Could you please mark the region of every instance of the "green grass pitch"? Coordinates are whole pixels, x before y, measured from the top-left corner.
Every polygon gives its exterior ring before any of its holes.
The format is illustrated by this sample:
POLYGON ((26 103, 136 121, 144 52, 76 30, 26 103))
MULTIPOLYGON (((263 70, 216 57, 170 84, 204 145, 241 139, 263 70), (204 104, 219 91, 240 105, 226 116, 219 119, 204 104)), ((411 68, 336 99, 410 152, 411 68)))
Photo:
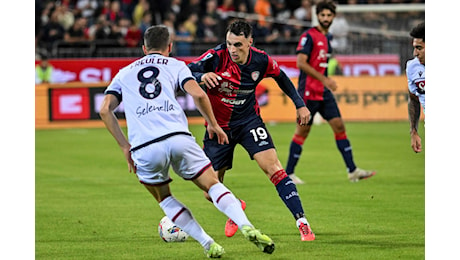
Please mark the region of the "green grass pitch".
MULTIPOLYGON (((356 164, 361 168, 378 170, 375 177, 355 183, 349 183, 340 153, 336 148, 332 132, 327 124, 315 125, 309 138, 304 145, 304 151, 295 172, 307 183, 297 186, 306 213, 317 239, 310 242, 301 242, 293 217, 279 198, 273 185, 241 147, 236 149, 233 169, 227 172, 224 183, 238 196, 247 202, 246 213, 254 225, 272 237, 276 244, 276 249, 272 255, 264 254, 244 239, 240 232, 230 239, 224 236, 224 226, 226 217, 204 198, 202 192, 191 183, 184 181, 172 173, 173 181, 171 185, 173 194, 190 208, 195 217, 212 237, 226 249, 225 259, 425 259, 425 152, 416 155, 410 148, 409 127, 408 122, 383 122, 368 123, 348 122, 347 133, 352 145, 356 164)), ((138 181, 135 175, 129 173, 122 154, 115 141, 106 129, 66 129, 62 130, 35 130, 35 259, 205 259, 201 245, 191 238, 182 243, 165 243, 158 237, 157 224, 164 214, 153 198, 138 181)), ((281 163, 285 166, 294 125, 283 123, 268 126, 275 143, 281 163)), ((200 124, 190 127, 200 145, 204 129, 200 124)), ((420 130, 424 141, 423 124, 420 130)))

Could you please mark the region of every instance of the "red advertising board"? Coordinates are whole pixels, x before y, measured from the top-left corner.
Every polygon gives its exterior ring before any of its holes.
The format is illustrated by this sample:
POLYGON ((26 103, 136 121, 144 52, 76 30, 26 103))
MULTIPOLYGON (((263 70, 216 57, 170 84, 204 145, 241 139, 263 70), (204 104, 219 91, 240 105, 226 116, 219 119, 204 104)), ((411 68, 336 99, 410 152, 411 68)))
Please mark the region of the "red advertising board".
MULTIPOLYGON (((114 58, 94 59, 88 58, 86 59, 51 59, 50 62, 54 68, 52 79, 52 83, 81 82, 90 83, 95 82, 110 81, 120 69, 138 58, 114 58)), ((336 57, 342 69, 344 76, 359 76, 363 75, 376 76, 384 76, 389 75, 396 76, 401 75, 400 60, 399 55, 387 54, 377 54, 375 55, 337 55, 336 57)), ((273 57, 289 77, 298 77, 299 71, 296 67, 296 55, 274 55, 273 57)), ((187 63, 191 62, 196 57, 180 57, 179 59, 183 60, 187 63)))
POLYGON ((57 89, 50 89, 50 119, 53 120, 86 120, 90 119, 90 105, 89 88, 59 88, 57 89))

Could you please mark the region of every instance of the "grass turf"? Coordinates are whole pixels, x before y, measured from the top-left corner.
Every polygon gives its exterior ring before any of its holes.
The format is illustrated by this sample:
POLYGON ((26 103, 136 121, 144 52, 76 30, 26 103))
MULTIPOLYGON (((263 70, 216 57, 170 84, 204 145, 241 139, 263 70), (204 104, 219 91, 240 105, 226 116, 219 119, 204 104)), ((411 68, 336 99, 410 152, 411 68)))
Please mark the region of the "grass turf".
MULTIPOLYGON (((355 183, 348 183, 345 166, 335 145, 332 132, 327 124, 315 125, 309 138, 304 145, 304 151, 295 172, 306 184, 297 186, 306 213, 317 239, 311 242, 302 242, 293 218, 278 196, 272 184, 241 147, 236 148, 233 169, 227 172, 224 183, 238 196, 247 202, 246 213, 254 225, 272 237, 276 244, 276 251, 271 255, 261 253, 238 232, 233 238, 227 238, 224 234, 224 224, 227 218, 203 198, 202 192, 191 183, 182 180, 172 173, 172 193, 189 207, 196 218, 210 235, 225 248, 224 259, 425 259, 425 153, 416 154, 411 151, 407 122, 363 123, 348 122, 347 133, 352 145, 355 161, 359 168, 378 170, 375 177, 355 183)), ((158 237, 157 224, 164 214, 155 201, 133 174, 128 173, 123 156, 115 141, 106 129, 67 129, 63 130, 35 130, 35 259, 205 259, 204 253, 199 243, 190 238, 185 243, 165 243, 158 237)), ((276 145, 280 161, 285 165, 294 124, 267 125, 276 145)), ((190 127, 200 145, 204 129, 202 125, 195 125, 190 127)), ((422 141, 425 134, 421 126, 422 141)))

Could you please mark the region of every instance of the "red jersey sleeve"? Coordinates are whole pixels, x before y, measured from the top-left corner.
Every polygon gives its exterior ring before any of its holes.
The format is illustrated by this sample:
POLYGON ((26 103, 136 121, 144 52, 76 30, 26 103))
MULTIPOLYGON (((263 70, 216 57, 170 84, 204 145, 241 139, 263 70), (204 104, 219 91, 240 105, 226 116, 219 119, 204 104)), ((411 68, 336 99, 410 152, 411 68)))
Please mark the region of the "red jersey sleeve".
POLYGON ((268 59, 268 63, 267 68, 265 74, 266 77, 278 77, 280 74, 280 68, 277 62, 273 58, 268 55, 267 54, 268 59))

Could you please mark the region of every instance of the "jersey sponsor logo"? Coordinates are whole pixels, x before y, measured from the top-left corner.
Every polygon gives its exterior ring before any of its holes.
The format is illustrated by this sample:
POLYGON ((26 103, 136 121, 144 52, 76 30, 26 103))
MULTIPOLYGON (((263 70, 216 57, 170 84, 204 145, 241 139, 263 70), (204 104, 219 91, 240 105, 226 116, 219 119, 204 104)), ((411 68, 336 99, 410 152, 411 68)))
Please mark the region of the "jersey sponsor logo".
POLYGON ((317 59, 319 60, 323 60, 327 62, 327 56, 328 58, 327 51, 323 49, 322 48, 319 52, 317 59))
POLYGON ((417 92, 420 94, 425 94, 425 80, 422 80, 415 82, 415 84, 417 87, 417 92))
POLYGON ((158 105, 146 103, 144 106, 138 106, 136 110, 136 115, 137 113, 138 118, 142 116, 148 115, 150 113, 157 111, 161 112, 165 112, 174 111, 174 105, 169 103, 168 99, 167 101, 166 99, 163 104, 164 105, 158 105))
POLYGON ((324 43, 321 41, 320 40, 317 44, 317 46, 324 46, 324 43))
POLYGON ((222 98, 221 101, 228 104, 235 105, 241 105, 245 103, 246 99, 239 100, 224 98, 222 98))
POLYGON ((231 95, 235 93, 235 89, 233 88, 232 84, 229 84, 229 82, 225 81, 224 82, 223 81, 218 89, 219 92, 226 93, 227 95, 231 95))
POLYGON ((260 72, 259 71, 255 71, 251 73, 251 77, 253 80, 254 81, 255 81, 259 78, 260 74, 260 72))
POLYGON ((231 77, 231 75, 228 71, 224 71, 226 72, 222 73, 222 76, 229 77, 231 77))
POLYGON ((286 201, 287 200, 293 197, 298 197, 298 193, 294 191, 291 192, 291 193, 286 196, 285 197, 286 201))

